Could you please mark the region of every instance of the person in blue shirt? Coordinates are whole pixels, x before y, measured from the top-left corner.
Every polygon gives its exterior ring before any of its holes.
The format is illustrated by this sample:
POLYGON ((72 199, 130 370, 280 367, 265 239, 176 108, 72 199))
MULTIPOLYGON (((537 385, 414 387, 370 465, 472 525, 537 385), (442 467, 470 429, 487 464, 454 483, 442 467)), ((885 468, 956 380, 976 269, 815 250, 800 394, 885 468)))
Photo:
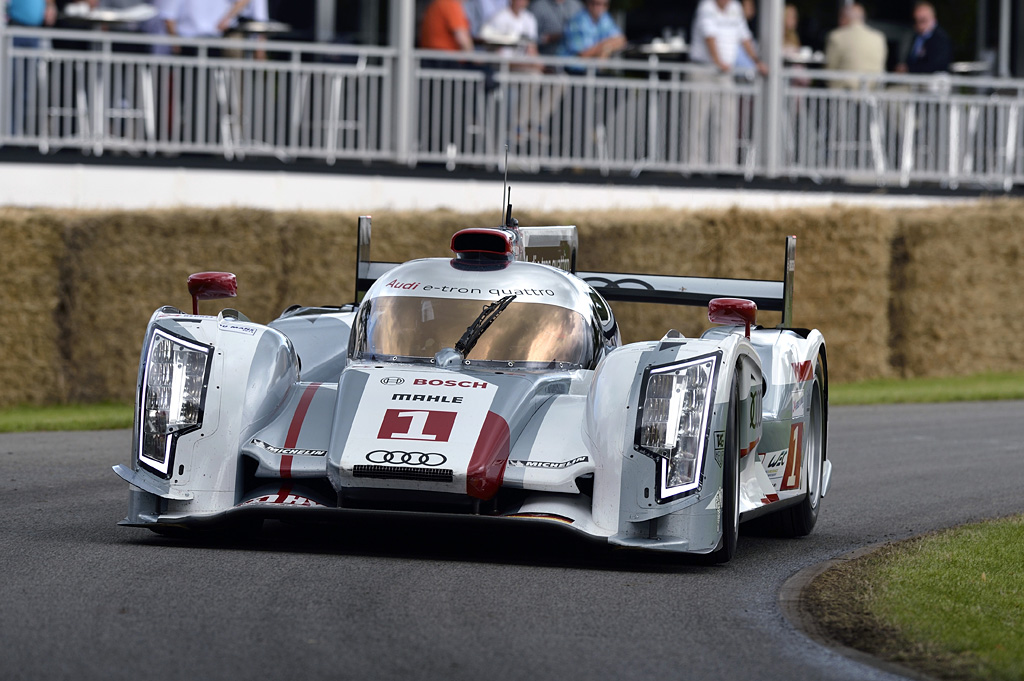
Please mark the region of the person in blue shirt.
MULTIPOLYGON (((10 0, 6 4, 8 23, 14 26, 37 27, 45 25, 51 26, 55 23, 57 16, 57 10, 55 0, 10 0)), ((19 37, 14 39, 14 45, 18 47, 38 47, 38 40, 34 38, 19 37)))
POLYGON ((573 16, 565 27, 560 53, 564 56, 575 56, 591 58, 606 58, 625 47, 626 41, 621 31, 608 12, 609 0, 587 0, 584 9, 573 16))
POLYGON ((16 26, 25 26, 30 27, 55 24, 57 12, 55 0, 8 0, 7 5, 7 13, 9 24, 16 26))

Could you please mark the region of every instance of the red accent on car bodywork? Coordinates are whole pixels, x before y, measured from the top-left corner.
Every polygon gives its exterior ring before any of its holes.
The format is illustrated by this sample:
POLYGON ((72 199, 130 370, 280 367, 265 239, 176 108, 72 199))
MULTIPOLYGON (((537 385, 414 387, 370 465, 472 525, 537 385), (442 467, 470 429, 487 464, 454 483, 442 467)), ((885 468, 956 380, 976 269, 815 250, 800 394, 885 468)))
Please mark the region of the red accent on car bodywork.
POLYGON ((759 443, 760 437, 749 444, 748 448, 741 448, 740 453, 740 458, 742 458, 753 452, 759 443))
POLYGON ((708 318, 712 323, 730 325, 745 325, 745 336, 750 338, 750 326, 756 323, 757 306, 752 300, 733 298, 714 298, 709 303, 708 318))
POLYGON ((291 455, 282 455, 281 459, 280 468, 280 474, 282 478, 291 478, 291 471, 293 456, 291 455))
POLYGON ((208 300, 235 297, 237 296, 237 281, 234 273, 224 272, 202 272, 192 274, 188 277, 187 282, 189 292, 192 297, 193 307, 193 314, 198 314, 197 307, 197 300, 208 300))
POLYGON ((284 448, 295 448, 307 411, 314 395, 322 383, 311 383, 305 388, 292 418, 287 435, 284 448))
POLYGON ((779 495, 771 493, 770 494, 766 494, 764 498, 762 498, 762 503, 766 504, 775 502, 779 501, 779 495))
POLYGON ((802 361, 804 362, 793 363, 792 365, 796 378, 797 382, 803 382, 812 380, 813 376, 813 369, 811 361, 802 361))
POLYGON ((497 493, 502 483, 506 465, 510 454, 510 433, 508 423, 500 416, 493 412, 488 411, 467 469, 467 492, 470 496, 483 500, 489 500, 497 493))

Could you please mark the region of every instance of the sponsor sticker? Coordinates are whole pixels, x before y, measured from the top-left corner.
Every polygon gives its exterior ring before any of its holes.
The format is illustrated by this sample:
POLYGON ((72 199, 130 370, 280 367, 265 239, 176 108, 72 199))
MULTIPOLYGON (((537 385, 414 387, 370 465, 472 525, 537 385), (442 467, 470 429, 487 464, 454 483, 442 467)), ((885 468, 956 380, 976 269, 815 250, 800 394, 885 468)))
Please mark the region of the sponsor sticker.
POLYGON ((254 336, 257 331, 257 326, 249 324, 248 324, 223 320, 218 323, 218 327, 220 330, 234 333, 238 333, 250 336, 254 336))
POLYGON ((723 466, 725 446, 725 431, 714 431, 713 435, 714 445, 714 454, 716 462, 719 466, 723 466))
POLYGON ((276 504, 294 506, 307 507, 322 506, 322 505, 302 495, 281 492, 269 494, 254 498, 240 504, 240 506, 244 506, 262 504, 276 504))
POLYGON ((798 389, 793 391, 793 401, 792 418, 797 419, 804 417, 805 413, 805 402, 803 389, 798 389))
POLYGON ((392 401, 434 402, 444 403, 459 404, 463 402, 463 396, 435 395, 404 393, 397 393, 392 395, 392 401))
POLYGON ((508 460, 508 467, 541 468, 548 469, 564 469, 582 463, 589 462, 589 456, 581 456, 571 460, 558 462, 546 461, 522 460, 508 460))
POLYGON ((277 447, 269 444, 257 438, 253 438, 251 443, 271 453, 282 455, 297 456, 326 456, 327 450, 286 448, 277 447))
POLYGON ((525 288, 492 288, 484 289, 477 287, 470 287, 415 281, 405 281, 397 278, 387 282, 384 286, 386 294, 404 294, 408 293, 418 295, 425 294, 435 296, 439 294, 450 296, 464 295, 477 297, 482 296, 489 296, 500 297, 510 295, 514 295, 520 298, 554 298, 556 294, 555 290, 547 289, 525 288))

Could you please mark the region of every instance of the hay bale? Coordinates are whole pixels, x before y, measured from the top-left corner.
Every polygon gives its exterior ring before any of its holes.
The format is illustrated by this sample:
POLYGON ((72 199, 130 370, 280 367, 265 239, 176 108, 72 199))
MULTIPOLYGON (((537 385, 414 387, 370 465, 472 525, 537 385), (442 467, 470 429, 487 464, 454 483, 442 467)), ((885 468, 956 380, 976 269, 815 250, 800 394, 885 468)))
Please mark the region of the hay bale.
POLYGON ((64 400, 63 349, 64 338, 60 324, 59 305, 61 294, 61 257, 63 250, 63 227, 61 214, 55 212, 4 208, 0 212, 0 289, 0 307, 4 312, 0 336, 0 406, 57 403, 64 400))
POLYGON ((893 331, 892 338, 894 366, 902 377, 964 375, 988 371, 1018 371, 1024 368, 1024 344, 1019 340, 1024 334, 1024 298, 1020 293, 1020 273, 1024 268, 1024 220, 1021 201, 998 201, 979 204, 967 210, 940 208, 905 212, 901 217, 893 274, 896 290, 892 307, 893 331))
POLYGON ((201 301, 200 313, 214 314, 225 306, 238 308, 255 321, 265 322, 275 317, 281 308, 279 287, 283 277, 283 247, 273 214, 265 210, 177 210, 84 213, 70 224, 67 241, 65 306, 69 329, 68 398, 74 401, 132 400, 141 346, 148 317, 161 305, 172 305, 191 312, 191 301, 186 288, 187 275, 201 270, 223 270, 235 272, 239 279, 239 298, 229 301, 201 301))
MULTIPOLYGON (((707 234, 718 246, 716 276, 735 278, 781 279, 784 259, 783 244, 787 235, 797 235, 794 305, 794 326, 818 329, 824 334, 828 348, 831 380, 846 381, 886 376, 891 373, 889 345, 889 319, 891 244, 896 225, 891 213, 874 209, 833 207, 825 209, 762 211, 731 210, 724 213, 702 214, 715 228, 707 234)), ((759 314, 759 322, 767 326, 778 324, 781 317, 776 313, 759 314)))

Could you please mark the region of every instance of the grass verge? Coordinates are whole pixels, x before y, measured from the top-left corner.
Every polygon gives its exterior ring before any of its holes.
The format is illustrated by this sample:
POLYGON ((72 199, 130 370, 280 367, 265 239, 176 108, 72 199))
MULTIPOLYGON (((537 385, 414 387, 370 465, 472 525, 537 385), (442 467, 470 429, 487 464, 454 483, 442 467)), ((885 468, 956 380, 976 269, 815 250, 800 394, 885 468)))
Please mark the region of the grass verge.
POLYGON ((0 410, 0 432, 46 431, 69 430, 96 430, 130 428, 133 422, 133 406, 124 404, 95 404, 91 405, 29 406, 14 407, 0 410))
POLYGON ((1024 564, 1019 560, 1024 543, 1024 515, 956 528, 885 547, 865 557, 839 565, 821 574, 804 592, 804 606, 830 639, 943 679, 1012 680, 1024 679, 1024 564))
POLYGON ((878 379, 860 382, 830 385, 829 392, 830 405, 912 403, 926 403, 964 401, 1003 400, 1024 399, 1024 372, 1007 373, 988 373, 969 376, 907 379, 878 379))

